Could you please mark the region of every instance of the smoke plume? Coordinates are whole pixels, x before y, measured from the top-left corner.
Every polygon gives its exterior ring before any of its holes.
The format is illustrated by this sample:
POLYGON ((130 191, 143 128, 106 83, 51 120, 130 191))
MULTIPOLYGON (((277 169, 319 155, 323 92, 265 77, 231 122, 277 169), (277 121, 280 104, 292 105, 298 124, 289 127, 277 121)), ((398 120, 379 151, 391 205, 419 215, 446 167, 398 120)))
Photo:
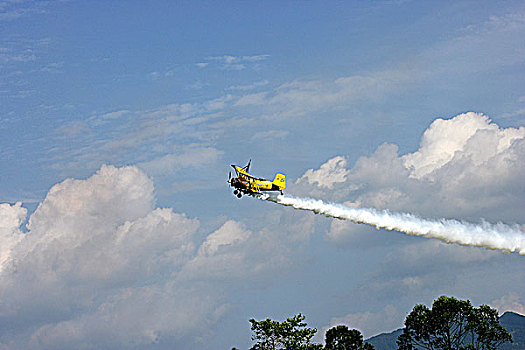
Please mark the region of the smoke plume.
POLYGON ((380 211, 369 208, 355 208, 338 204, 326 203, 322 201, 308 198, 299 198, 283 195, 276 196, 264 195, 261 199, 297 209, 310 211, 330 217, 346 220, 359 224, 365 224, 388 230, 394 230, 408 234, 438 239, 444 242, 462 245, 481 247, 508 252, 515 252, 525 256, 525 234, 518 225, 511 226, 500 223, 494 224, 484 222, 477 224, 467 223, 449 219, 427 220, 408 213, 392 213, 386 210, 380 211))

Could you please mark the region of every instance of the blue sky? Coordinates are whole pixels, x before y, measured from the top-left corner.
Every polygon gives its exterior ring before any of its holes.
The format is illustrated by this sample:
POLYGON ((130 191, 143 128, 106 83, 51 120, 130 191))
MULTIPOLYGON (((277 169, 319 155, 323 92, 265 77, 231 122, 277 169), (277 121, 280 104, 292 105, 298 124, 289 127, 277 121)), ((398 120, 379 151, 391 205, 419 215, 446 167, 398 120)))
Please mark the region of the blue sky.
POLYGON ((236 200, 225 184, 230 163, 243 164, 252 158, 254 175, 270 177, 278 170, 287 173, 287 193, 365 207, 411 212, 424 217, 523 224, 525 158, 525 7, 521 1, 437 1, 269 2, 1 1, 0 8, 0 231, 3 242, 0 296, 14 307, 0 309, 0 319, 11 326, 0 338, 8 347, 37 347, 169 348, 249 347, 249 318, 285 317, 302 311, 319 330, 341 321, 369 336, 399 327, 414 303, 430 302, 442 293, 524 313, 523 257, 476 248, 462 247, 332 220, 250 199, 236 200), (108 322, 108 310, 113 310, 115 323, 108 322), (14 299, 19 290, 34 290, 14 299))

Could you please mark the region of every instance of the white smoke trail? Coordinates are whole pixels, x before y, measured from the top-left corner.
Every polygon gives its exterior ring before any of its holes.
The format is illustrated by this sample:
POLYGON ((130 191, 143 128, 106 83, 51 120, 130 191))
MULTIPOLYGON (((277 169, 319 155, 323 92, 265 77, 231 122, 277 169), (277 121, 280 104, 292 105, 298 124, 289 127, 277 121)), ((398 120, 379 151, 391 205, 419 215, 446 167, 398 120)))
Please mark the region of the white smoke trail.
POLYGON ((482 247, 509 252, 517 252, 521 255, 525 255, 525 233, 521 231, 518 225, 510 226, 501 223, 493 224, 484 222, 478 225, 454 220, 440 219, 435 221, 423 219, 408 213, 392 213, 386 210, 380 211, 368 208, 353 208, 338 204, 326 203, 320 200, 293 197, 284 195, 275 196, 263 195, 261 199, 302 210, 306 210, 327 216, 350 221, 360 224, 365 224, 389 230, 393 230, 412 235, 423 236, 429 238, 436 238, 447 243, 453 243, 462 245, 482 247))

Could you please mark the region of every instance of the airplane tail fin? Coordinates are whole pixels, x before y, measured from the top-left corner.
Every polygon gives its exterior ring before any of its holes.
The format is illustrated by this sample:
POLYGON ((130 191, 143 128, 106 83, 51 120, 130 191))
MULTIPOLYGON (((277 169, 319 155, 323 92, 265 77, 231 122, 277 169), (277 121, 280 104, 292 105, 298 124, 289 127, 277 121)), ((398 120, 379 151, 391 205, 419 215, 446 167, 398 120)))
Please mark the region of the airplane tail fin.
POLYGON ((285 178, 285 174, 277 173, 272 183, 276 185, 280 190, 285 189, 286 185, 285 178))
POLYGON ((251 163, 251 158, 248 163, 243 169, 247 172, 249 172, 249 170, 251 163))

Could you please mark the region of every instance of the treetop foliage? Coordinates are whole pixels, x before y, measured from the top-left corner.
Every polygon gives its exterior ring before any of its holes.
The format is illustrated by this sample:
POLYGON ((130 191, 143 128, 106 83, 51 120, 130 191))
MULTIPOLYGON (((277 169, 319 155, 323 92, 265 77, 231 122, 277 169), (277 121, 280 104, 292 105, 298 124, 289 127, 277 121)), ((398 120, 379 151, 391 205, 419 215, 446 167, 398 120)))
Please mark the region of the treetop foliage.
POLYGON ((308 328, 306 322, 304 322, 305 316, 300 313, 299 314, 286 320, 281 322, 272 320, 268 318, 259 322, 254 319, 249 320, 252 325, 251 330, 253 331, 252 340, 257 342, 251 348, 251 350, 283 349, 306 350, 322 349, 322 345, 318 344, 310 344, 310 340, 318 330, 314 328, 308 328))
POLYGON ((422 304, 416 305, 406 319, 403 333, 397 338, 398 350, 426 349, 431 350, 461 350, 465 349, 496 350, 505 342, 511 341, 511 335, 500 325, 497 310, 493 309, 486 305, 482 305, 478 308, 473 307, 469 300, 459 300, 453 297, 442 296, 434 301, 431 309, 422 304))
POLYGON ((308 328, 306 322, 304 322, 305 316, 300 314, 280 322, 269 319, 258 321, 254 319, 250 319, 252 332, 252 340, 256 342, 251 348, 251 350, 275 350, 279 349, 288 350, 373 350, 374 348, 371 344, 367 343, 363 345, 363 337, 360 331, 354 329, 350 330, 347 326, 341 325, 333 327, 326 332, 326 344, 324 348, 321 344, 309 343, 317 331, 315 328, 308 328))
MULTIPOLYGON (((422 304, 416 305, 405 320, 405 326, 402 333, 397 340, 398 350, 497 350, 502 344, 513 341, 511 335, 500 325, 497 310, 491 308, 487 305, 482 305, 475 309, 469 300, 460 300, 453 297, 442 296, 434 301, 431 309, 422 304)), ((325 333, 325 346, 311 342, 318 329, 306 327, 305 316, 300 313, 281 322, 269 318, 259 321, 250 318, 253 345, 249 350, 373 350, 374 346, 369 343, 364 343, 363 336, 359 330, 349 328, 345 325, 338 325, 331 328, 325 333)))
POLYGON ((325 337, 325 350, 373 350, 374 348, 372 344, 368 343, 364 344, 363 341, 363 336, 359 330, 355 329, 350 330, 347 326, 343 325, 339 325, 331 328, 326 332, 325 337))

